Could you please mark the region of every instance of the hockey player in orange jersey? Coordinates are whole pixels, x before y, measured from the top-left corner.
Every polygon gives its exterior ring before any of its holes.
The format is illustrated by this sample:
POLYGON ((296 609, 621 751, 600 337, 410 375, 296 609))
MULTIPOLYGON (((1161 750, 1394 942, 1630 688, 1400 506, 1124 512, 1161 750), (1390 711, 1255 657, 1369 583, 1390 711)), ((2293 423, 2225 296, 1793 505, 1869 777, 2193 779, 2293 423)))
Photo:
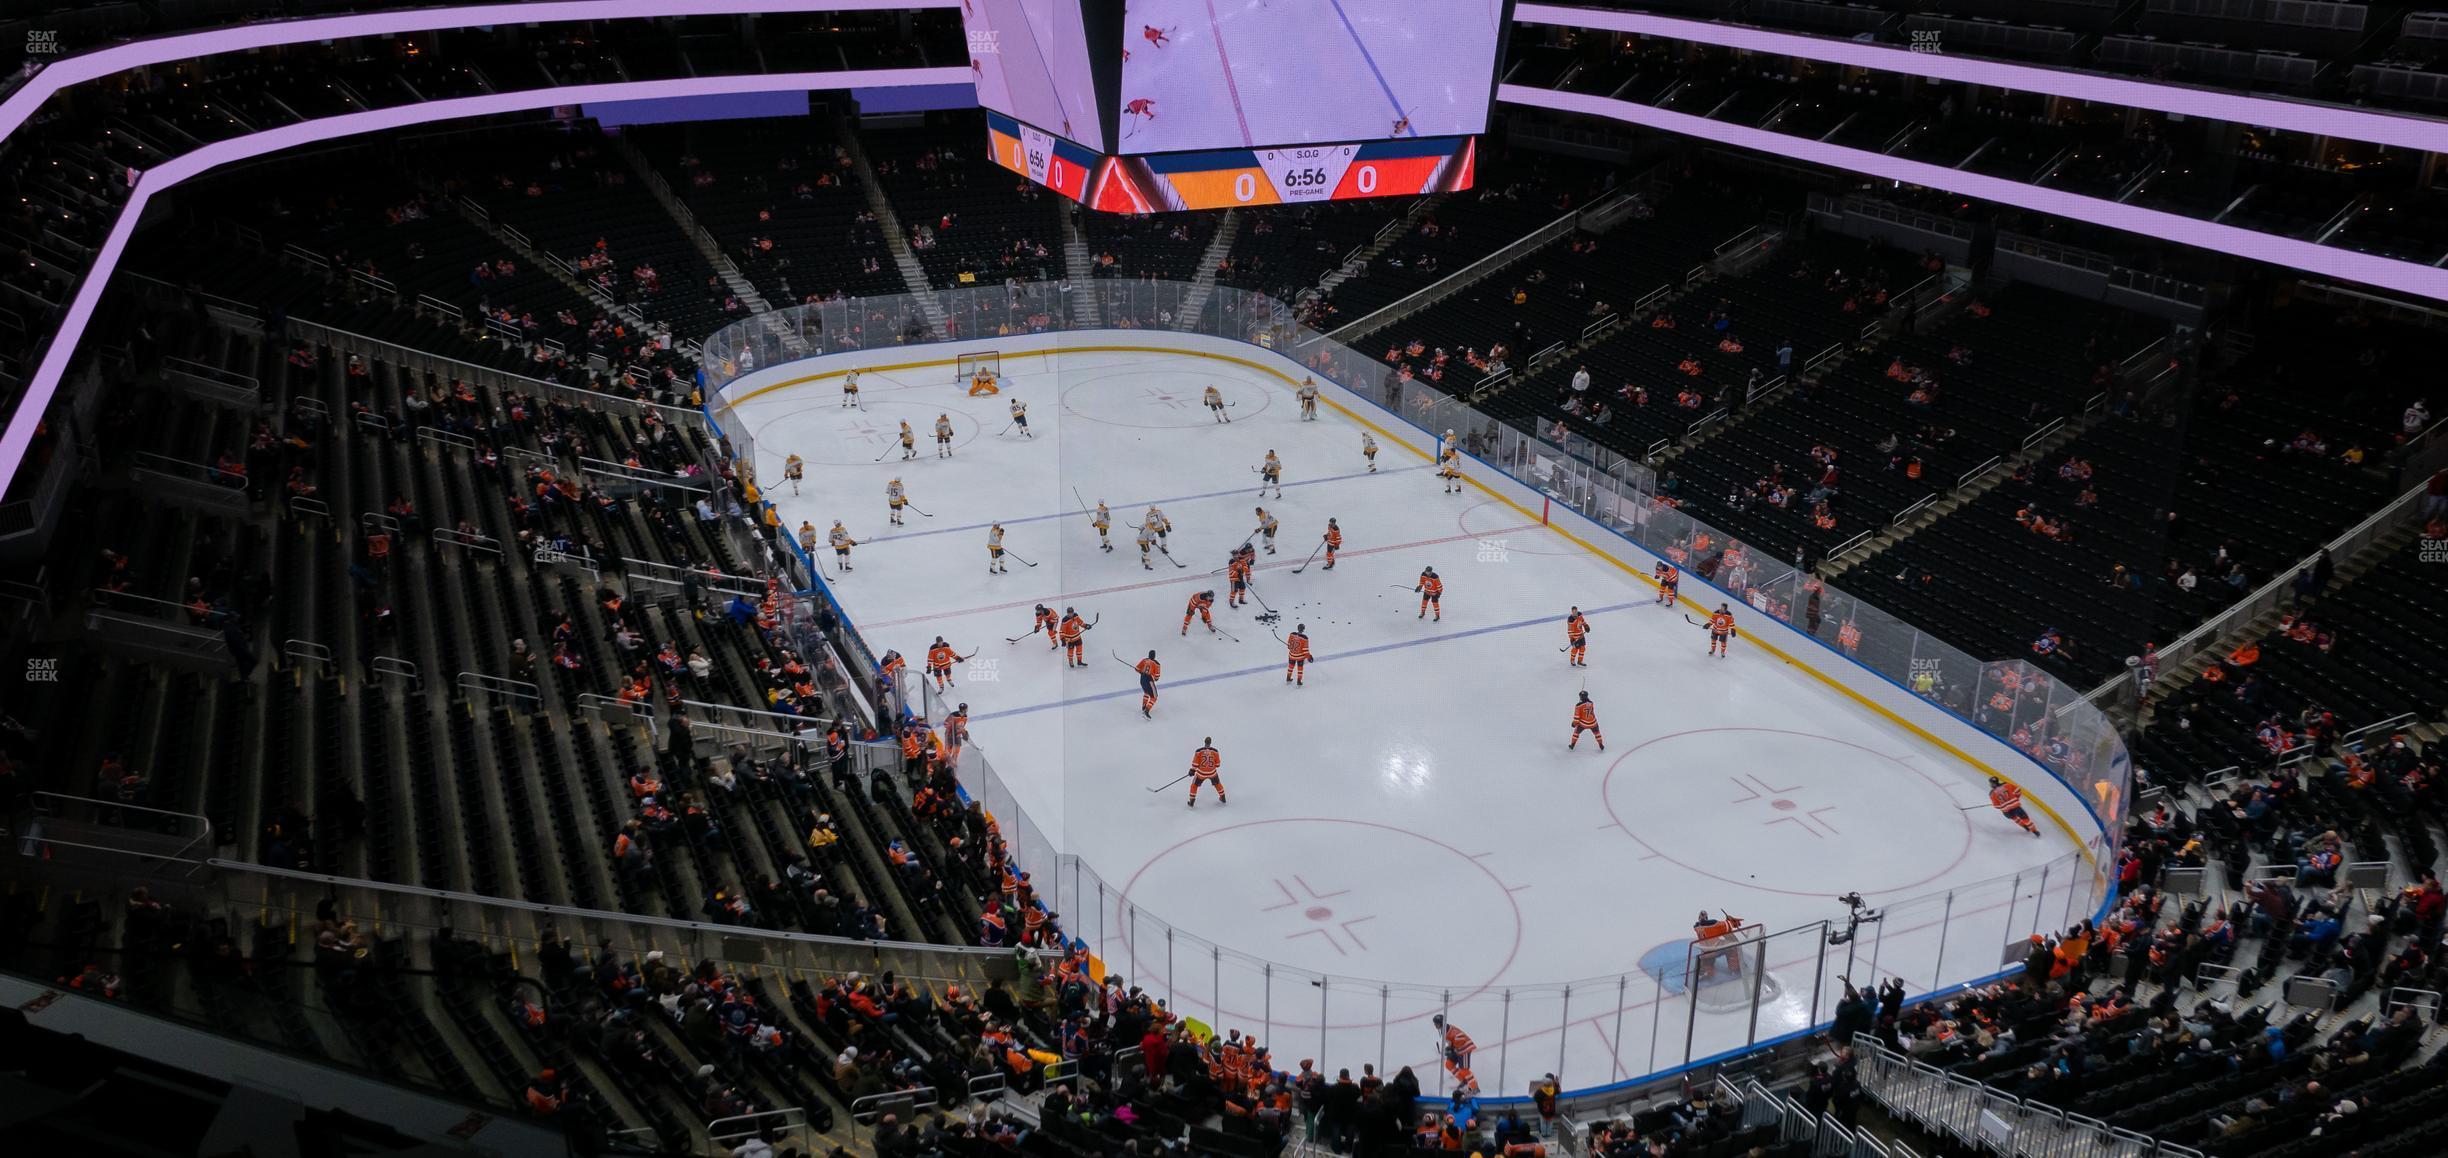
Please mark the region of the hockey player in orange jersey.
POLYGON ((928 671, 935 681, 939 691, 956 685, 951 677, 952 665, 963 659, 942 637, 937 636, 928 650, 927 663, 928 671))
POLYGON ((1066 667, 1085 666, 1082 637, 1090 625, 1082 621, 1073 608, 1066 608, 1059 625, 1060 642, 1065 654, 1066 667))
POLYGON ((1435 613, 1433 621, 1441 621, 1441 598, 1443 583, 1432 567, 1425 567, 1414 589, 1421 597, 1420 609, 1417 618, 1429 618, 1432 608, 1435 613))
POLYGON ((1152 719, 1152 709, 1157 701, 1156 683, 1161 678, 1161 667, 1155 651, 1151 650, 1145 659, 1132 666, 1139 676, 1142 695, 1142 717, 1152 719))
POLYGON ((2022 794, 2017 786, 1993 776, 1988 779, 1990 803, 2004 816, 2013 821, 2029 834, 2038 837, 2041 833, 2022 805, 2022 794))
POLYGON ((1228 803, 1224 786, 1220 778, 1220 754, 1213 744, 1212 737, 1206 737, 1193 756, 1190 768, 1191 785, 1187 804, 1195 808, 1200 787, 1213 785, 1219 806, 1228 803))
POLYGON ((1599 727, 1593 704, 1588 693, 1584 691, 1579 694, 1572 718, 1572 734, 1567 750, 1576 749, 1579 736, 1584 730, 1594 737, 1599 751, 1605 751, 1603 734, 1599 727))
POLYGON ((1729 651, 1730 640, 1738 633, 1728 604, 1721 603, 1720 607, 1711 615, 1707 625, 1710 638, 1709 653, 1720 658, 1725 658, 1729 651))
POLYGON ((1180 634, 1185 635, 1194 618, 1203 621, 1208 631, 1212 634, 1215 630, 1212 620, 1211 610, 1214 603, 1214 593, 1211 589, 1192 594, 1187 604, 1180 634))
POLYGON ((1587 637, 1591 630, 1585 617, 1575 605, 1570 610, 1566 623, 1570 666, 1587 667, 1585 659, 1587 637))
POLYGON ((1287 667, 1286 682, 1291 682, 1298 686, 1305 686, 1305 669, 1312 656, 1309 640, 1305 632, 1305 624, 1296 624, 1295 630, 1287 639, 1287 667))

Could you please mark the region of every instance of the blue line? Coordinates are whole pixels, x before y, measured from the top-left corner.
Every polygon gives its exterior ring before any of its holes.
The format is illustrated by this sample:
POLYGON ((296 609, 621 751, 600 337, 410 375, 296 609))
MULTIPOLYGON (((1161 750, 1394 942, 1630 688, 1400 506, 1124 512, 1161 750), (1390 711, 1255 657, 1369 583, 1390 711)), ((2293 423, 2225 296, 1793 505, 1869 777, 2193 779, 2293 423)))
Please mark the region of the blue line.
MULTIPOLYGON (((1407 119, 1407 114, 1343 8, 1339 0, 1328 0, 1330 4, 1360 53, 1369 70, 1377 81, 1398 119, 1407 119)), ((1413 138, 1420 135, 1415 125, 1407 128, 1413 138)))
MULTIPOLYGON (((868 545, 984 529, 994 523, 976 523, 911 533, 895 534, 860 540, 862 545, 868 545)), ((1370 472, 1366 471, 1301 481, 1289 485, 1284 489, 1296 489, 1301 487, 1368 477, 1372 474, 1385 475, 1430 469, 1429 464, 1412 467, 1370 472)), ((1224 497, 1251 491, 1251 487, 1245 486, 1228 490, 1152 500, 1147 505, 1168 505, 1224 497)), ((1000 520, 1006 526, 1094 514, 1092 509, 1000 520)), ((1136 502, 1127 502, 1122 505, 1125 510, 1141 505, 1136 502)))
MULTIPOLYGON (((1561 624, 1562 618, 1549 615, 1418 639, 1398 641, 1331 655, 1318 654, 1310 662, 1315 665, 1338 659, 1350 659, 1384 652, 1464 639, 1480 635, 1546 624, 1561 624)), ((1053 709, 1062 709, 1114 698, 1138 694, 1136 686, 1119 690, 974 716, 972 724, 1053 709)), ((1277 671, 1281 664, 1271 664, 1195 677, 1164 686, 1177 688, 1277 671)), ((1583 612, 1585 616, 1594 616, 1652 604, 1655 600, 1639 600, 1606 606, 1583 612)))

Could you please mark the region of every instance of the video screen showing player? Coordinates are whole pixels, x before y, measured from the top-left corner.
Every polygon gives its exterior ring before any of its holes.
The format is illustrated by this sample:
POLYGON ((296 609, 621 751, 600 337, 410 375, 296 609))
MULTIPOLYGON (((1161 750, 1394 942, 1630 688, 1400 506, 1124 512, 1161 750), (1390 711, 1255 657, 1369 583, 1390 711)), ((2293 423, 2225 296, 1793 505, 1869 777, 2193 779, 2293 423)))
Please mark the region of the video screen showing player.
POLYGON ((1075 0, 963 0, 963 23, 969 46, 970 65, 980 104, 1103 152, 1109 149, 1102 128, 1081 5, 1075 0))
POLYGON ((1503 31, 1505 0, 1131 0, 1125 9, 1118 153, 1139 153, 1477 134, 1485 131, 1495 65, 1503 31))

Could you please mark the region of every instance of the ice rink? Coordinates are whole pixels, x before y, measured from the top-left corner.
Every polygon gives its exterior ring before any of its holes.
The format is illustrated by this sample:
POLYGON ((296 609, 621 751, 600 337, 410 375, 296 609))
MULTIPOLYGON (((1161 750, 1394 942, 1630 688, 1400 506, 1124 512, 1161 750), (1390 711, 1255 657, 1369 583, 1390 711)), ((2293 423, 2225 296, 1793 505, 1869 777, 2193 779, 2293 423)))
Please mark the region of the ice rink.
MULTIPOLYGON (((920 661, 937 635, 969 655, 948 698, 970 705, 977 747, 1047 839, 1081 861, 1054 888, 1066 925, 1115 969, 1197 1019, 1261 1031, 1279 1065, 1413 1065, 1435 1091, 1428 1015, 1444 1009, 1481 1043, 1476 1075, 1489 1092, 1515 1093, 1549 1070, 1575 1089, 1647 1073, 1830 1017, 1837 975, 1904 977, 1912 992, 1995 972, 2009 942, 2087 916, 2088 887, 2068 865, 2078 841, 2046 818, 2036 839, 1994 814, 1978 770, 1861 706, 1828 682, 1738 640, 1729 659, 1710 659, 1692 607, 1658 606, 1645 579, 1541 524, 1537 496, 1478 467, 1463 494, 1442 494, 1411 429, 1333 387, 1317 421, 1302 422, 1290 384, 1251 365, 1160 350, 1005 355, 1004 396, 968 398, 949 361, 865 372, 863 409, 842 409, 837 377, 763 389, 735 404, 769 481, 794 451, 809 463, 804 494, 774 489, 789 526, 840 520, 859 542, 846 575, 819 551, 846 610, 871 643, 920 661), (1701 908, 1783 932, 1734 989, 1682 984, 1682 953, 1701 908), (1276 554, 1261 554, 1254 589, 1282 623, 1225 606, 1224 556, 1251 535, 1261 505, 1282 521, 1276 554), (1068 670, 1042 634, 1025 638, 1036 603, 1094 618, 1085 668, 1068 670), (1206 736, 1219 748, 1230 805, 1187 808, 1179 777, 1206 736), (1856 890, 1888 913, 1850 946, 1825 947, 1818 922, 1844 919, 1835 894, 1856 890), (1152 502, 1171 520, 1170 554, 1143 570, 1131 530, 1152 502), (1154 720, 1142 720, 1135 678, 1122 662, 1154 649, 1164 668, 1154 720), (1287 685, 1279 638, 1304 622, 1316 653, 1304 686, 1287 685), (1592 696, 1608 747, 1565 748, 1576 692, 1592 696), (1576 604, 1593 625, 1587 669, 1568 667, 1563 619, 1576 604), (1442 621, 1423 620, 1411 589, 1427 565, 1445 579, 1442 621), (1345 534, 1341 562, 1301 566, 1332 516, 1345 534), (1270 448, 1284 461, 1283 498, 1259 498, 1256 466, 1270 448), (894 477, 926 515, 888 526, 884 487, 894 477), (1221 635, 1181 621, 1191 595, 1211 588, 1221 635), (990 574, 985 537, 999 519, 1020 562, 990 574), (1113 511, 1115 550, 1103 553, 1082 507, 1104 500, 1113 511), (952 458, 938 458, 928 432, 940 413, 956 428, 952 458), (1027 402, 1034 439, 1005 431, 1012 397, 1027 402), (890 448, 900 419, 920 432, 917 460, 890 448), (1234 404, 1218 425, 1199 402, 1211 382, 1234 404), (1377 424, 1378 471, 1360 456, 1363 421, 1377 424)), ((1651 559, 1611 539, 1604 549, 1645 572, 1651 559)), ((902 364, 930 357, 925 347, 882 355, 902 364)), ((1686 600, 1719 598, 1687 580, 1686 600)))

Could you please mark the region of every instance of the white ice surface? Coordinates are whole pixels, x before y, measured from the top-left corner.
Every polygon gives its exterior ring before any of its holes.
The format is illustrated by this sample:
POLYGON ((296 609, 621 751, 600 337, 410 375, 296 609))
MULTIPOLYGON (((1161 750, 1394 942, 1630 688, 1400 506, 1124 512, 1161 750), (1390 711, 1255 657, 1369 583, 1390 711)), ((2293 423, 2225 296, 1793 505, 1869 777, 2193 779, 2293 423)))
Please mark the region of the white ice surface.
POLYGON ((949 365, 863 375, 864 410, 842 410, 834 380, 768 392, 739 406, 769 480, 793 451, 810 464, 804 495, 777 494, 788 526, 841 519, 861 543, 834 589, 871 644, 918 660, 938 634, 969 655, 951 698, 970 704, 978 746, 1046 838, 1086 866, 1044 891, 1111 968, 1203 1019, 1263 1031, 1283 1067, 1301 1057, 1414 1065, 1433 1091, 1426 1015, 1446 1008, 1482 1045, 1474 1068, 1490 1092, 1514 1093, 1548 1070, 1576 1089, 1643 1073, 1765 1038, 1829 1015, 1847 948, 1822 949, 1816 926, 1768 943, 1769 992, 1755 1024, 1724 984, 1704 987, 1699 1011, 1638 968, 1645 952, 1688 941, 1696 910, 1728 910, 1775 931, 1842 917, 1833 895, 1859 889, 1874 905, 1927 897, 1864 929, 1852 976, 1901 974, 1915 991, 1994 972, 2010 940, 2082 917, 2083 889, 2037 868, 2074 850, 2069 836, 2029 837, 1988 810, 1977 771, 1865 710, 1818 679, 1737 641, 1731 659, 1712 659, 1684 610, 1654 605, 1651 588, 1478 487, 1446 495, 1420 455, 1381 437, 1380 471, 1365 474, 1360 425, 1331 405, 1307 423, 1281 380, 1227 363, 1168 353, 1069 352, 1004 356, 1005 396, 968 399, 949 365), (1262 555, 1255 590, 1291 626, 1306 622, 1317 657, 1302 688, 1283 682, 1284 648, 1251 608, 1225 610, 1224 554, 1248 537, 1262 504, 1283 522, 1276 555, 1262 555), (1039 602, 1098 618, 1083 669, 1066 671, 1041 634, 1015 643, 1039 602), (1230 805, 1185 808, 1185 786, 1146 790, 1181 774, 1204 737, 1220 748, 1230 805), (1142 570, 1130 529, 1152 501, 1172 520, 1171 554, 1142 570), (1154 720, 1141 719, 1135 678, 1121 663, 1153 648, 1165 666, 1154 720), (1609 745, 1565 749, 1572 704, 1586 685, 1609 745), (1567 666, 1562 618, 1577 604, 1593 623, 1588 669, 1567 666), (1446 579, 1443 621, 1422 621, 1410 589, 1425 565, 1446 579), (1293 574, 1333 516, 1346 536, 1341 564, 1293 574), (1223 637, 1180 624, 1190 594, 1213 588, 1223 637), (1285 463, 1283 499, 1258 499, 1255 466, 1272 447, 1285 463), (888 526, 883 489, 896 476, 925 516, 888 526), (1101 553, 1081 507, 1104 499, 1113 510, 1115 551, 1101 553), (998 519, 1021 563, 988 573, 985 528, 998 519), (1213 423, 1198 397, 1212 381, 1235 403, 1229 426, 1213 423), (921 433, 918 461, 885 453, 900 418, 921 433), (937 459, 928 430, 941 413, 958 429, 953 458, 937 459), (1035 439, 1003 431, 1014 395, 1028 402, 1035 439))

